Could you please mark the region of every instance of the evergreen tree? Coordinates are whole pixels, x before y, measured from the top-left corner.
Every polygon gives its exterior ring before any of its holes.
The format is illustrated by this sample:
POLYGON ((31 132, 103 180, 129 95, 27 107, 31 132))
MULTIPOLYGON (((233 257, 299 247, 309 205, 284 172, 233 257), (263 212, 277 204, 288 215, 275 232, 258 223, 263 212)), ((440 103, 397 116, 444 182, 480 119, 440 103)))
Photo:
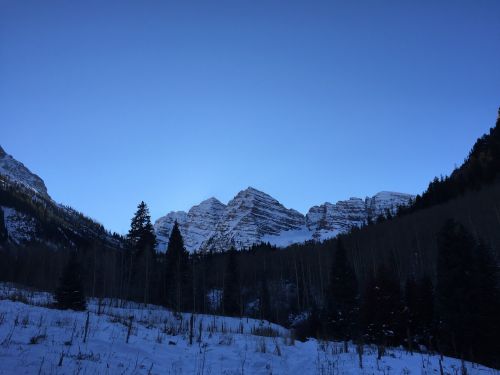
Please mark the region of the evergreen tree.
POLYGON ((336 249, 331 270, 330 284, 328 290, 326 306, 327 310, 326 312, 327 326, 329 333, 333 335, 336 339, 347 341, 354 338, 356 334, 356 326, 358 311, 358 286, 356 277, 353 269, 347 261, 346 252, 342 242, 339 238, 336 244, 336 249))
POLYGON ((86 301, 83 287, 81 266, 78 260, 76 252, 74 252, 71 256, 63 271, 63 273, 60 279, 60 284, 55 293, 56 306, 61 309, 84 310, 86 309, 86 301))
POLYGON ((500 364, 500 359, 498 355, 498 339, 500 336, 500 298, 498 290, 496 286, 498 278, 497 266, 487 246, 481 240, 476 247, 474 255, 475 260, 474 271, 472 279, 474 291, 473 298, 470 303, 474 308, 474 328, 475 336, 473 340, 473 350, 471 360, 483 360, 494 367, 498 368, 500 364))
POLYGON ((424 277, 417 282, 411 276, 407 281, 405 286, 404 307, 403 316, 406 333, 406 343, 411 351, 415 344, 423 344, 430 348, 432 347, 432 339, 434 332, 434 298, 432 282, 429 277, 424 277))
POLYGON ((165 256, 166 266, 166 281, 167 305, 178 312, 182 310, 190 300, 189 296, 191 291, 189 285, 190 276, 189 273, 189 255, 184 246, 184 242, 181 234, 179 228, 177 221, 175 221, 169 240, 165 256))
POLYGON ((147 303, 150 301, 153 277, 156 269, 156 252, 155 254, 156 238, 147 205, 142 201, 138 206, 137 210, 132 219, 130 229, 127 235, 127 239, 129 244, 128 257, 128 283, 129 289, 133 289, 132 297, 139 298, 142 296, 143 303, 147 303))
POLYGON ((381 349, 379 357, 387 345, 395 345, 400 342, 402 317, 401 316, 402 311, 399 281, 391 268, 383 266, 379 268, 376 276, 367 284, 362 307, 362 320, 365 337, 370 341, 379 344, 381 349))
POLYGON ((145 202, 141 201, 131 221, 131 226, 129 231, 127 237, 131 247, 137 253, 145 251, 154 251, 156 243, 156 238, 148 208, 145 202))
POLYGON ((439 319, 440 339, 441 349, 461 358, 480 361, 496 367, 499 363, 497 346, 500 333, 498 316, 500 316, 500 303, 497 285, 498 279, 496 263, 489 250, 482 241, 476 241, 463 225, 453 220, 448 220, 441 230, 438 241, 438 250, 437 281, 436 294, 439 319))
POLYGON ((451 351, 454 355, 463 358, 468 355, 474 335, 475 327, 474 311, 476 307, 471 303, 476 292, 473 279, 474 271, 474 258, 473 254, 475 245, 472 237, 462 225, 453 220, 447 220, 439 235, 438 246, 437 279, 436 294, 439 312, 440 345, 442 350, 451 351))
POLYGON ((417 340, 421 343, 431 349, 433 345, 433 339, 435 334, 434 319, 434 302, 435 298, 434 294, 434 290, 431 278, 425 275, 417 284, 417 301, 415 305, 416 312, 415 316, 416 322, 416 334, 418 335, 417 340))
POLYGON ((228 251, 228 255, 226 267, 224 275, 223 301, 223 306, 224 314, 234 316, 240 314, 240 290, 239 269, 237 259, 237 252, 234 247, 228 251))

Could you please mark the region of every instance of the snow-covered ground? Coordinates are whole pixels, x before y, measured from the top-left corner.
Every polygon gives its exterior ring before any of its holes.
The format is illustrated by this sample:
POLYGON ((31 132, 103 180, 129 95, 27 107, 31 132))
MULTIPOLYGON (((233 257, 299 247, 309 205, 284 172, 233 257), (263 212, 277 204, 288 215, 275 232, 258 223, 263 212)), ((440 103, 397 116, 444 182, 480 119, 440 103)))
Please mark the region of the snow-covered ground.
MULTIPOLYGON (((204 315, 193 315, 193 330, 190 329, 191 314, 175 315, 163 308, 113 300, 98 301, 94 299, 89 301, 89 312, 62 311, 43 307, 52 301, 50 294, 24 291, 1 283, 0 288, 0 374, 219 374, 379 374, 383 375, 398 374, 439 374, 439 356, 424 354, 410 354, 401 349, 392 349, 378 362, 375 348, 365 346, 360 369, 358 356, 354 347, 350 345, 348 353, 342 353, 342 343, 323 342, 312 339, 306 342, 295 341, 287 329, 264 321, 204 315)), ((442 363, 444 374, 457 375, 461 373, 461 361, 445 357, 442 363)), ((498 374, 498 371, 470 363, 465 363, 468 375, 483 374, 498 374)))

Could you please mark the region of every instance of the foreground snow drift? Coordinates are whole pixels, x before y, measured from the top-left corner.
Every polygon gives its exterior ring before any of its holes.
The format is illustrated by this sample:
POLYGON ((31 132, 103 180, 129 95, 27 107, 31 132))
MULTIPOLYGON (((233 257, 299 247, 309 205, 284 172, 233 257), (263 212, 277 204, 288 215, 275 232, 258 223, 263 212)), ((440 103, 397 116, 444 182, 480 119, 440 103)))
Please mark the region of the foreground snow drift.
MULTIPOLYGON (((387 355, 377 362, 375 349, 366 347, 362 360, 363 368, 359 368, 359 359, 353 346, 349 348, 349 353, 341 353, 343 344, 310 340, 304 343, 293 340, 289 331, 284 328, 264 321, 203 315, 194 316, 191 324, 191 314, 175 315, 165 309, 155 306, 142 307, 137 304, 106 300, 101 302, 92 299, 89 304, 90 313, 49 309, 38 305, 50 302, 50 295, 42 293, 27 294, 4 286, 0 288, 0 298, 18 299, 23 301, 0 300, 0 374, 246 374, 405 374, 439 374, 439 357, 419 354, 411 355, 400 349, 389 350, 387 355)), ((459 360, 444 357, 442 365, 445 374, 460 375, 461 365, 459 360)), ((497 374, 494 370, 466 362, 467 374, 497 374)))

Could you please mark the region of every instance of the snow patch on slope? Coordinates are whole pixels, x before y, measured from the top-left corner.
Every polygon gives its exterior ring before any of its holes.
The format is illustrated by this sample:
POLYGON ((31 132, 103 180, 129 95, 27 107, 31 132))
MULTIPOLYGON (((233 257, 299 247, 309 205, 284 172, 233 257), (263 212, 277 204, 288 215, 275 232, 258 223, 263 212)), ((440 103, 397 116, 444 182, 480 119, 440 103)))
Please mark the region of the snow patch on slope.
POLYGON ((299 229, 293 230, 283 231, 276 235, 266 235, 261 238, 261 242, 265 243, 269 243, 274 246, 279 247, 286 247, 293 244, 303 243, 307 241, 313 240, 312 233, 305 225, 299 229))
POLYGON ((37 223, 34 218, 23 213, 19 212, 12 208, 3 206, 0 207, 3 211, 4 221, 4 225, 7 231, 8 235, 11 240, 17 244, 24 242, 28 242, 36 239, 36 235, 37 223))

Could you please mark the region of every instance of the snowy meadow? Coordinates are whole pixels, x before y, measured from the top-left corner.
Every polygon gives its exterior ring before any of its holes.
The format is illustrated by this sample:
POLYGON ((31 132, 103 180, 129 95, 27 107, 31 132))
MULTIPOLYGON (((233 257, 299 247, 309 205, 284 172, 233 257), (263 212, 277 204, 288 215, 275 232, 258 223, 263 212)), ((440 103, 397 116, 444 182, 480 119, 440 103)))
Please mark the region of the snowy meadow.
POLYGON ((416 353, 411 354, 400 348, 392 348, 378 361, 376 347, 365 346, 362 350, 349 344, 348 352, 344 352, 344 344, 313 339, 304 342, 296 341, 292 331, 266 321, 243 318, 234 318, 209 315, 175 314, 164 308, 152 305, 146 306, 122 300, 90 299, 87 312, 62 311, 50 308, 53 302, 49 293, 31 291, 3 283, 0 287, 0 374, 196 374, 376 374, 384 375, 397 374, 442 374, 447 375, 498 374, 498 371, 474 364, 432 354, 416 353))

